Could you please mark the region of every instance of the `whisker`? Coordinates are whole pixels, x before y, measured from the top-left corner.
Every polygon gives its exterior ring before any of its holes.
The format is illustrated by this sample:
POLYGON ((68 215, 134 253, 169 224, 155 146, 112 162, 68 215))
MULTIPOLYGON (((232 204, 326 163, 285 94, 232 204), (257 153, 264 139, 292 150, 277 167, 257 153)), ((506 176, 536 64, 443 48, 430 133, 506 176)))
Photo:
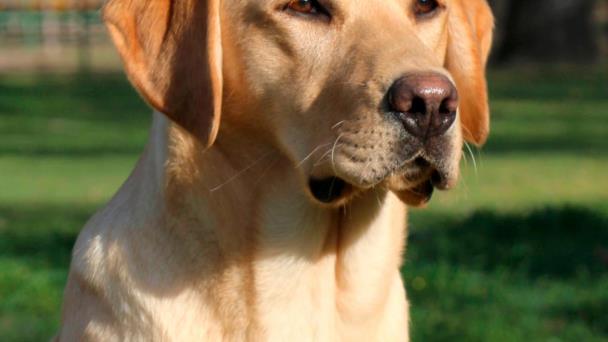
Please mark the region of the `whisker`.
POLYGON ((476 160, 473 152, 471 147, 470 146, 467 142, 464 142, 464 145, 467 149, 471 157, 475 173, 476 177, 478 176, 478 169, 476 160))
POLYGON ((471 131, 472 130, 469 130, 466 126, 461 124, 461 129, 463 130, 471 136, 474 136, 471 131))
POLYGON ((339 141, 343 135, 344 134, 340 134, 337 138, 335 142, 331 151, 331 162, 332 168, 335 175, 337 173, 335 165, 335 151, 338 145, 339 141))
POLYGON ((333 178, 330 185, 329 190, 329 194, 333 194, 333 192, 336 180, 337 179, 333 178))
POLYGON ((315 162, 314 167, 316 167, 320 165, 323 161, 323 159, 324 159, 329 156, 332 151, 332 149, 330 148, 315 162))
POLYGON ((464 165, 465 168, 468 168, 469 164, 468 163, 468 155, 466 151, 465 152, 464 143, 463 145, 463 149, 462 158, 464 165))
POLYGON ((296 169, 300 167, 309 159, 320 149, 330 145, 333 143, 326 143, 328 144, 324 144, 317 147, 301 161, 296 165, 296 169))
POLYGON ((463 188, 463 192, 465 199, 468 198, 469 194, 469 187, 465 177, 460 177, 459 179, 459 183, 461 184, 463 188))
POLYGON ((478 164, 480 168, 483 168, 483 164, 482 151, 480 148, 475 148, 475 149, 477 152, 477 156, 478 164))
POLYGON ((225 182, 209 190, 212 193, 217 191, 232 182, 251 169, 257 165, 257 164, 271 155, 272 155, 272 152, 269 152, 258 159, 252 163, 248 166, 241 170, 231 177, 225 182))
POLYGON ((331 129, 333 130, 337 128, 347 122, 347 120, 344 120, 339 122, 333 126, 332 127, 331 129))
POLYGON ((253 184, 256 185, 265 177, 269 170, 273 168, 280 159, 281 158, 275 158, 273 161, 268 164, 268 165, 262 172, 258 178, 253 184))
POLYGON ((376 187, 374 187, 374 190, 375 196, 377 200, 379 207, 380 208, 382 207, 382 203, 380 199, 380 197, 378 193, 378 188, 376 187))

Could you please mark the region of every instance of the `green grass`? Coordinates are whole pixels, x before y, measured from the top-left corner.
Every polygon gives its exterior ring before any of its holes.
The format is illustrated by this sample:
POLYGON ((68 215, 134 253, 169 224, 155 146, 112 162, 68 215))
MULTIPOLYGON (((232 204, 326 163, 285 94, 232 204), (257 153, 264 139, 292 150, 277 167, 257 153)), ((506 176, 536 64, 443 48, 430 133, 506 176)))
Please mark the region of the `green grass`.
MULTIPOLYGON (((553 70, 509 70, 490 73, 493 114, 492 135, 485 149, 463 162, 463 180, 456 191, 437 194, 429 208, 412 211, 407 255, 403 271, 412 305, 413 341, 600 341, 608 339, 608 152, 608 74, 601 70, 561 69, 553 70)), ((57 330, 61 300, 71 249, 78 232, 91 214, 112 195, 131 170, 146 138, 150 114, 120 73, 84 75, 3 75, 0 79, 0 341, 38 341, 47 339, 57 330)))
POLYGON ((79 230, 97 207, 107 200, 126 178, 144 144, 150 112, 140 100, 120 73, 108 75, 10 75, 0 79, 0 341, 46 341, 56 332, 59 322, 62 292, 65 284, 72 246, 79 230))
POLYGON ((493 115, 491 139, 481 153, 474 153, 477 168, 470 159, 463 163, 464 178, 458 191, 438 195, 428 209, 414 212, 411 219, 411 234, 403 272, 412 304, 413 341, 604 341, 608 338, 608 179, 605 175, 608 164, 608 76, 605 72, 562 69, 553 71, 513 70, 492 73, 490 79, 493 115))

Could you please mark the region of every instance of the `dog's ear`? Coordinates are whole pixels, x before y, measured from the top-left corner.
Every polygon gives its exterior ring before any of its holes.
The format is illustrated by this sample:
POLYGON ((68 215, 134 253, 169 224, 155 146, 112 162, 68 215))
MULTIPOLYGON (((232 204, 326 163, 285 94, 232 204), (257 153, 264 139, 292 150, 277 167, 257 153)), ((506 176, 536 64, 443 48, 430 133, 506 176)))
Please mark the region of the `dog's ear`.
POLYGON ((222 101, 222 58, 220 20, 220 0, 109 0, 103 11, 103 16, 112 38, 123 60, 128 77, 140 93, 151 105, 197 137, 207 147, 213 144, 219 129, 222 101))
POLYGON ((446 58, 446 67, 454 77, 460 95, 460 118, 464 136, 466 140, 479 146, 484 144, 489 133, 489 111, 487 87, 485 71, 487 60, 491 45, 494 22, 491 10, 486 0, 457 0, 449 7, 448 40, 448 46, 446 58))

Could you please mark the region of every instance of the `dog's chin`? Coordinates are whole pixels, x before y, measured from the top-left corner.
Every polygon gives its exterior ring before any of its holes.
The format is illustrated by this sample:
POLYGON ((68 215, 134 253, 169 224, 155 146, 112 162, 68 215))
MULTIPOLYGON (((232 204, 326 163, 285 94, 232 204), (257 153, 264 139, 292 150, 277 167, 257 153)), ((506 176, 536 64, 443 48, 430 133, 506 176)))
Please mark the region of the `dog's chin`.
MULTIPOLYGON (((412 207, 424 207, 429 203, 436 189, 441 191, 448 190, 453 187, 457 179, 455 175, 435 169, 429 166, 424 171, 419 173, 417 177, 408 177, 403 174, 395 174, 389 177, 385 181, 386 187, 391 191, 405 203, 412 207)), ((420 162, 415 161, 418 165, 425 164, 420 162)))

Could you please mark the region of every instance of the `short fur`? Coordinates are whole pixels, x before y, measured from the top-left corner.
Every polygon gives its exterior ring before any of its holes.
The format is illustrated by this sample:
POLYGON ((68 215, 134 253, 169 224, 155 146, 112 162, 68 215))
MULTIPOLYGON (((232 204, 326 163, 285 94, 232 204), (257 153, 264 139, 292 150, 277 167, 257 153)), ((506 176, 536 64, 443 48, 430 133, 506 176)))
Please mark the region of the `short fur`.
POLYGON ((62 323, 58 341, 408 341, 408 305, 399 271, 406 233, 406 203, 417 205, 424 202, 413 189, 430 175, 414 168, 413 159, 422 155, 445 174, 451 187, 457 180, 462 138, 481 145, 488 135, 489 119, 484 69, 491 41, 492 17, 485 0, 440 0, 441 9, 431 17, 418 18, 413 14, 414 0, 322 0, 333 11, 331 21, 315 20, 284 10, 288 0, 109 0, 103 14, 133 84, 156 110, 149 142, 133 173, 108 205, 87 223, 76 244, 65 294, 62 323), (441 73, 455 81, 460 94, 459 121, 445 134, 422 145, 386 114, 382 104, 389 86, 403 74, 430 71, 441 73), (317 203, 308 190, 308 179, 339 176, 352 186, 349 193, 332 205, 317 203))

